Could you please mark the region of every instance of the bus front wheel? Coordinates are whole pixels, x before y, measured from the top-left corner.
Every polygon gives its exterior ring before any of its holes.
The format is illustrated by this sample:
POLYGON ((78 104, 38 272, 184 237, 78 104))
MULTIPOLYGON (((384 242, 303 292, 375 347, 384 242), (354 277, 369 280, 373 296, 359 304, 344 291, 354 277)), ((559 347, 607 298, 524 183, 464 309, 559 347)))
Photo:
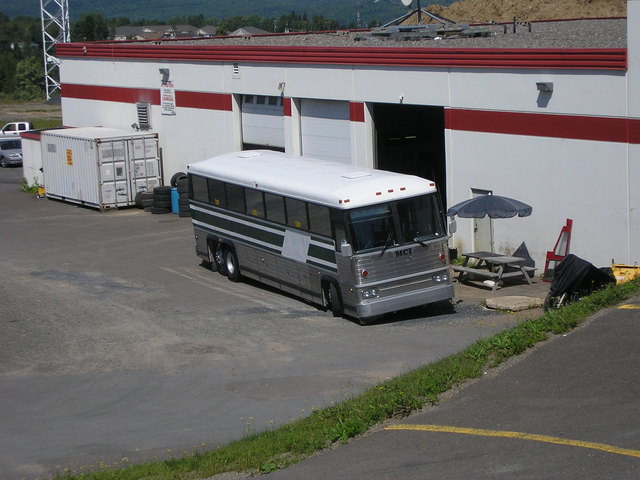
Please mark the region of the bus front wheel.
POLYGON ((235 253, 232 248, 226 248, 224 256, 224 268, 226 272, 228 279, 234 282, 238 282, 241 275, 237 257, 235 253))
POLYGON ((339 293, 335 283, 330 282, 327 290, 328 292, 328 299, 330 308, 334 317, 341 317, 343 313, 343 308, 339 293))

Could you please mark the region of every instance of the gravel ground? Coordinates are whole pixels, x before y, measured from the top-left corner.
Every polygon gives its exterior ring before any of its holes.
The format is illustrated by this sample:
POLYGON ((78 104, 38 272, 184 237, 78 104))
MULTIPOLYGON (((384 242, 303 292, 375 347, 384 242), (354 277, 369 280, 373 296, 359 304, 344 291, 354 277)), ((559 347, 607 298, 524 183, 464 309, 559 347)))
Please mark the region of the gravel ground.
POLYGON ((440 48, 626 48, 627 19, 605 19, 601 20, 581 20, 542 22, 531 23, 531 33, 527 24, 518 24, 514 35, 512 25, 508 25, 506 34, 504 25, 491 25, 472 27, 472 29, 490 31, 490 37, 460 37, 442 38, 438 40, 402 41, 378 38, 365 33, 345 32, 318 34, 282 35, 179 41, 171 44, 258 46, 306 46, 329 47, 399 47, 440 48))

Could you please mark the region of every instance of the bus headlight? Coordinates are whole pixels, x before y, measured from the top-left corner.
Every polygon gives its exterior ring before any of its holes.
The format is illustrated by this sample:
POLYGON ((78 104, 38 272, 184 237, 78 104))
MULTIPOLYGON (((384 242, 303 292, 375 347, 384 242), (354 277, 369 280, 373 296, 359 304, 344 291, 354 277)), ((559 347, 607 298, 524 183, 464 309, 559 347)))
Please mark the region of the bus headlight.
POLYGON ((432 276, 432 279, 433 283, 441 283, 448 282, 449 280, 449 274, 447 273, 440 273, 442 274, 437 274, 432 276))
POLYGON ((379 292, 378 288, 370 288, 372 289, 367 289, 361 290, 361 293, 362 299, 366 299, 377 298, 379 297, 379 292))

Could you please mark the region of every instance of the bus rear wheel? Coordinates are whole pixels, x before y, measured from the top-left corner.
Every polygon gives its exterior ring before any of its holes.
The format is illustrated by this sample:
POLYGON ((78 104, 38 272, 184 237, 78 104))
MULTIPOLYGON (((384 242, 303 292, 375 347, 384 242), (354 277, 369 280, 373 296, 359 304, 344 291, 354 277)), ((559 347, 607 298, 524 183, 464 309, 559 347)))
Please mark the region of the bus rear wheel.
POLYGON ((241 275, 237 257, 235 253, 232 248, 226 248, 224 255, 224 268, 226 272, 228 279, 234 282, 239 282, 241 275))
POLYGON ((211 243, 210 242, 207 249, 208 251, 208 261, 210 265, 210 269, 214 272, 220 271, 219 270, 219 262, 217 262, 216 257, 215 250, 216 252, 215 245, 211 243))

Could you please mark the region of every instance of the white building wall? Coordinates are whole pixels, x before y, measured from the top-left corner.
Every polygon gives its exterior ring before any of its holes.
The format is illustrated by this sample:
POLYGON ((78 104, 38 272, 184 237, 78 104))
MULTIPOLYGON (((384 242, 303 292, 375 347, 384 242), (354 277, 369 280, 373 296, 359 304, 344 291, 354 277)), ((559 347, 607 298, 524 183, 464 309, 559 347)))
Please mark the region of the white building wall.
MULTIPOLYGON (((219 64, 176 62, 91 60, 62 58, 61 83, 122 87, 136 89, 160 89, 160 68, 168 68, 175 90, 233 95, 232 111, 177 107, 175 116, 162 116, 158 105, 152 106, 151 129, 159 133, 167 179, 174 171, 185 171, 187 163, 240 148, 242 143, 238 99, 241 94, 282 95, 291 100, 291 116, 285 117, 285 151, 298 154, 303 146, 300 108, 305 99, 334 100, 365 103, 364 122, 349 122, 352 163, 372 167, 375 156, 375 131, 370 109, 374 103, 441 106, 456 109, 538 113, 635 119, 636 128, 640 121, 640 28, 640 0, 631 0, 628 5, 628 71, 505 69, 455 69, 252 64, 219 64), (536 90, 536 82, 554 82, 554 92, 542 95, 536 90)), ((574 219, 572 252, 602 266, 611 262, 631 263, 640 261, 640 188, 640 145, 634 144, 472 132, 445 130, 448 205, 470 198, 472 187, 520 199, 534 206, 532 217, 494 221, 494 238, 497 251, 512 251, 524 240, 541 269, 546 251, 551 249, 566 218, 574 219)), ((124 129, 137 120, 134 103, 72 99, 63 97, 63 121, 66 126, 99 125, 124 129)), ((472 247, 471 221, 459 219, 454 244, 464 250, 472 247)))
MULTIPOLYGON (((631 118, 635 119, 635 123, 632 127, 636 139, 640 139, 640 27, 640 0, 632 0, 627 3, 628 21, 628 74, 627 78, 628 100, 628 111, 631 118)), ((640 144, 629 144, 628 159, 629 164, 627 189, 629 193, 629 247, 630 251, 628 262, 640 263, 640 187, 640 144)))
POLYGON ((232 65, 210 63, 192 64, 186 65, 181 62, 165 62, 161 61, 78 59, 67 58, 62 60, 63 67, 60 71, 61 83, 81 84, 133 88, 147 88, 151 89, 160 88, 162 77, 159 68, 168 68, 170 73, 169 79, 178 90, 221 92, 230 91, 232 78, 232 65))
POLYGON ((450 106, 450 75, 447 69, 403 68, 381 67, 356 67, 353 72, 353 100, 358 101, 377 102, 381 103, 450 106))
POLYGON ((286 87, 285 94, 287 97, 329 100, 351 100, 353 97, 353 74, 352 67, 342 66, 325 66, 319 65, 311 66, 289 65, 286 68, 286 87))
POLYGON ((626 72, 587 70, 556 71, 552 72, 533 69, 518 70, 492 70, 458 69, 450 73, 450 90, 451 94, 449 106, 459 108, 508 111, 573 114, 584 114, 600 116, 624 116, 626 112, 626 72), (554 91, 550 94, 539 93, 536 87, 536 82, 553 82, 554 91))
POLYGON ((300 113, 301 105, 300 99, 290 99, 291 109, 291 116, 285 116, 285 151, 297 155, 302 155, 301 115, 300 113))
POLYGON ((42 168, 43 164, 41 146, 39 139, 29 138, 22 137, 21 141, 23 156, 23 175, 29 186, 42 185, 44 184, 43 173, 40 169, 42 168))
POLYGON ((369 168, 374 168, 375 148, 375 129, 372 114, 371 116, 370 105, 364 105, 364 121, 360 122, 350 122, 351 136, 352 140, 351 145, 352 151, 351 156, 353 165, 369 168))
MULTIPOLYGON (((132 103, 101 101, 91 101, 80 99, 62 97, 61 103, 63 126, 68 127, 98 126, 114 128, 130 128, 130 125, 138 122, 136 105, 132 103)), ((152 107, 150 120, 152 127, 156 122, 156 116, 160 114, 152 107)))
MULTIPOLYGON (((574 220, 571 249, 573 253, 599 265, 608 265, 614 257, 620 259, 627 258, 629 244, 626 236, 627 214, 626 159, 626 144, 530 137, 468 132, 450 132, 450 141, 454 145, 449 178, 449 195, 455 204, 472 197, 471 189, 491 190, 495 194, 518 199, 532 206, 534 211, 530 217, 493 220, 495 250, 502 253, 512 253, 523 241, 541 269, 547 250, 552 250, 561 228, 568 217, 574 220)), ((472 219, 458 219, 458 231, 454 236, 454 245, 463 251, 472 248, 473 228, 472 219)))
POLYGON ((152 131, 159 132, 165 176, 165 182, 174 173, 180 171, 186 172, 186 166, 190 163, 232 151, 241 150, 241 132, 238 132, 239 122, 234 121, 235 117, 234 112, 198 109, 185 109, 177 108, 176 116, 163 116, 152 125, 152 131), (169 141, 173 138, 178 138, 180 141, 169 141))
MULTIPOLYGON (((283 82, 287 88, 287 72, 284 66, 270 64, 266 69, 264 65, 258 64, 241 64, 237 66, 238 70, 238 74, 234 76, 234 64, 224 64, 223 68, 213 70, 209 69, 203 74, 217 85, 223 85, 221 89, 214 89, 211 85, 191 88, 183 87, 188 90, 252 94, 270 96, 277 96, 281 95, 282 91, 279 87, 283 82)), ((184 70, 184 65, 180 67, 184 70)))

